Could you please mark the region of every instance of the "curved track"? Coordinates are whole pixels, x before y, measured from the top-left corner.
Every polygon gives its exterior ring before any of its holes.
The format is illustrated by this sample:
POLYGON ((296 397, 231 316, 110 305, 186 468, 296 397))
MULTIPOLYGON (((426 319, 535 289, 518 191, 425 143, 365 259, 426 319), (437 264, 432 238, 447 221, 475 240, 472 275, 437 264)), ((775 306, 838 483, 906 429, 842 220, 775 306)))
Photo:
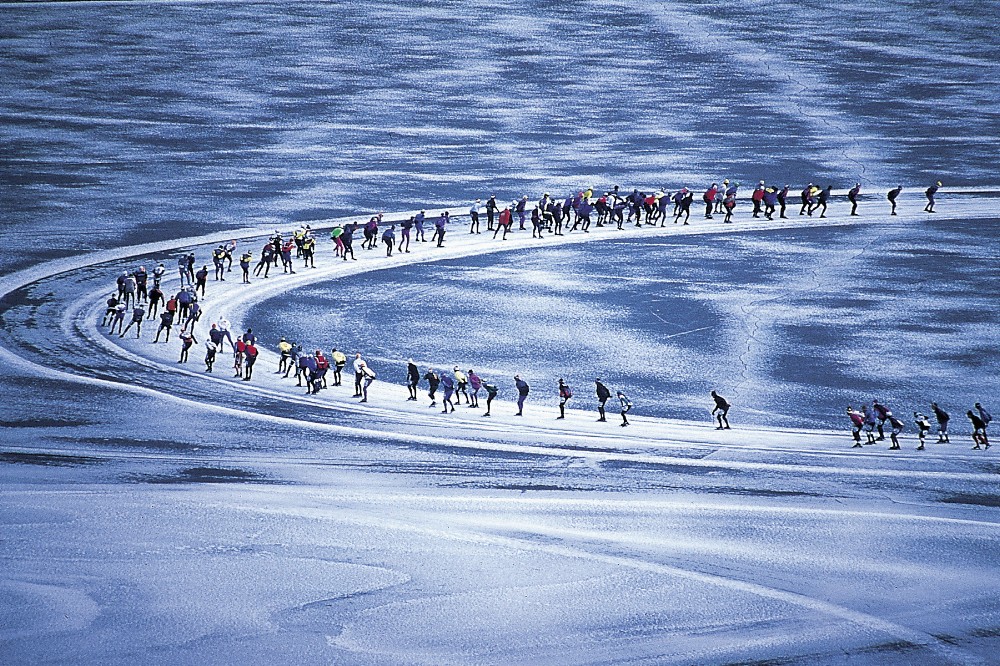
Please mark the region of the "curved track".
MULTIPOLYGON (((32 373, 155 396, 194 408, 289 428, 393 447, 438 451, 458 469, 459 486, 490 492, 517 489, 491 477, 525 479, 525 469, 541 469, 550 484, 539 489, 629 492, 671 488, 690 500, 691 510, 757 515, 768 525, 798 521, 883 521, 897 530, 931 530, 935 523, 962 532, 962 538, 996 541, 997 519, 960 508, 943 508, 937 501, 947 494, 989 495, 995 486, 996 465, 964 450, 933 450, 920 457, 865 450, 863 463, 848 449, 844 433, 796 431, 748 431, 718 434, 708 425, 639 417, 629 432, 594 431, 591 414, 575 412, 557 426, 552 408, 536 407, 539 417, 523 423, 501 413, 490 423, 463 413, 446 416, 404 403, 402 387, 379 382, 370 404, 360 405, 334 390, 308 397, 273 376, 274 354, 263 352, 254 382, 246 383, 174 363, 175 345, 151 345, 148 327, 141 342, 108 337, 97 325, 109 286, 122 263, 147 263, 189 247, 202 256, 222 235, 58 261, 0 279, 0 355, 32 373), (730 493, 758 498, 789 496, 789 502, 762 506, 758 502, 713 504, 706 498, 730 493), (806 495, 824 498, 821 506, 796 503, 806 495), (878 512, 863 504, 878 497, 878 512)), ((668 538, 638 537, 627 529, 636 512, 674 510, 643 500, 606 501, 579 510, 624 521, 625 531, 584 526, 554 518, 578 500, 539 496, 539 512, 553 512, 546 520, 531 521, 532 501, 516 505, 525 516, 508 523, 487 507, 465 517, 467 503, 488 505, 493 500, 478 493, 373 495, 370 490, 359 495, 295 490, 286 499, 303 505, 274 508, 228 503, 227 511, 268 513, 342 526, 351 523, 394 535, 418 532, 420 541, 453 540, 473 549, 535 552, 540 557, 586 562, 602 570, 631 570, 654 578, 719 588, 849 624, 863 633, 898 641, 946 663, 979 663, 978 650, 971 651, 903 618, 862 610, 850 601, 836 602, 810 589, 807 579, 782 580, 761 576, 735 559, 725 566, 709 554, 670 554, 684 549, 668 538), (371 504, 402 507, 389 518, 369 513, 371 504), (336 518, 311 504, 329 506, 336 518)), ((333 262, 328 245, 321 250, 319 270, 242 285, 212 283, 205 303, 208 322, 226 316, 240 331, 244 314, 253 303, 306 283, 402 265, 554 243, 517 237, 506 245, 451 234, 443 251, 425 247, 390 260, 361 253, 358 263, 333 262)), ((217 458, 223 464, 279 471, 293 478, 324 468, 344 470, 358 464, 334 450, 231 452, 217 458)), ((374 602, 347 624, 334 643, 352 653, 371 651, 357 631, 362 620, 393 622, 408 605, 391 599, 385 604, 374 602)), ((131 464, 214 460, 215 454, 153 453, 90 445, 70 451, 131 464)), ((767 222, 645 230, 646 235, 745 233, 784 226, 767 222)), ((955 200, 956 215, 975 216, 981 201, 955 200)), ((567 238, 564 242, 594 242, 618 232, 607 230, 567 238)), ((17 453, 46 454, 56 451, 27 443, 7 450, 17 453)), ((833 219, 822 224, 870 224, 873 219, 833 219)), ((256 244, 262 229, 235 234, 256 244)), ((820 223, 792 221, 786 227, 820 223)))

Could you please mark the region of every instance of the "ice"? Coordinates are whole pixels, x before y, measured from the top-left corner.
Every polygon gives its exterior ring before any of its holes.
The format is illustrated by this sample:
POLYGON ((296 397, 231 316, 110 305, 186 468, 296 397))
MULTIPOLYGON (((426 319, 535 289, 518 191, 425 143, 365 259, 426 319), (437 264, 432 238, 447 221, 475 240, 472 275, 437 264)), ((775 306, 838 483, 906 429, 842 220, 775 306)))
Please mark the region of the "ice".
POLYGON ((998 111, 996 26, 986 7, 823 3, 435 3, 392 0, 373 3, 94 2, 0 4, 0 237, 0 663, 189 664, 993 663, 998 647, 997 470, 992 451, 971 451, 964 409, 976 398, 997 410, 996 232, 998 111), (224 354, 212 376, 203 371, 201 345, 181 367, 176 344, 152 346, 149 321, 140 341, 108 337, 95 322, 117 271, 164 258, 173 288, 175 254, 234 239, 257 246, 271 230, 363 219, 382 209, 394 220, 415 210, 464 212, 475 197, 573 193, 583 187, 699 188, 726 177, 748 183, 831 183, 836 195, 831 219, 750 224, 743 199, 732 231, 697 218, 685 229, 612 231, 495 244, 453 225, 443 250, 424 247, 389 261, 376 251, 336 264, 322 238, 318 269, 240 284, 210 282, 199 332, 222 315, 261 334, 264 350, 254 382, 232 381, 224 354), (274 343, 283 333, 316 345, 360 349, 380 373, 368 404, 335 387, 314 396, 275 375, 274 343), (913 430, 903 431, 903 450, 850 449, 845 405, 880 396, 902 413, 925 404, 933 392, 952 411, 952 443, 916 453, 913 430), (464 405, 449 415, 403 398, 402 363, 410 355, 425 367, 473 366, 502 387, 490 420, 464 405), (636 402, 629 428, 596 421, 592 379, 597 373, 636 402), (733 399, 733 430, 717 432, 708 412, 711 387, 733 399), (519 371, 533 386, 524 417, 514 417, 511 377, 519 371), (555 379, 564 373, 576 392, 565 420, 556 421, 555 379), (841 196, 857 180, 863 183, 862 218, 848 221, 841 196), (919 214, 924 186, 945 181, 937 216, 919 214), (905 185, 900 218, 887 217, 884 191, 905 185))

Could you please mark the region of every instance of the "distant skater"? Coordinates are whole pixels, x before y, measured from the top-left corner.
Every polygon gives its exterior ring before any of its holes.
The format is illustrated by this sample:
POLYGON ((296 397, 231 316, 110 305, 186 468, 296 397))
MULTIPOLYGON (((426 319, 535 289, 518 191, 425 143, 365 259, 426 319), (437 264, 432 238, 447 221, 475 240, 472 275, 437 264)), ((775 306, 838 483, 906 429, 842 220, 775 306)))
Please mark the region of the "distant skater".
POLYGON ((878 434, 876 441, 884 441, 885 437, 884 432, 884 425, 891 415, 891 411, 886 406, 881 404, 878 400, 873 400, 872 409, 878 422, 877 428, 878 434))
POLYGON ((366 403, 368 400, 368 389, 377 377, 376 373, 366 363, 362 361, 361 366, 363 378, 363 383, 361 389, 361 398, 360 403, 366 403))
POLYGON ((243 381, 250 381, 252 377, 253 369, 258 356, 258 351, 252 334, 248 340, 246 334, 244 337, 245 344, 244 355, 244 372, 243 381))
POLYGON ((898 186, 887 193, 887 199, 891 205, 891 215, 896 217, 897 213, 896 211, 897 205, 897 199, 903 189, 902 186, 898 186))
POLYGON ((565 407, 568 400, 572 398, 572 389, 565 383, 563 378, 559 378, 558 383, 558 393, 560 400, 559 404, 560 416, 556 419, 565 419, 565 407))
POLYGON ((405 220, 400 223, 401 229, 401 236, 399 244, 398 251, 408 253, 410 244, 411 230, 413 226, 413 219, 412 217, 407 220, 405 220))
POLYGON ((936 402, 931 402, 931 408, 933 413, 938 424, 938 443, 951 443, 948 434, 948 423, 950 419, 949 413, 939 407, 936 402))
POLYGON ((481 208, 481 200, 477 198, 470 208, 470 234, 479 234, 479 215, 481 208))
POLYGON ((139 339, 141 334, 141 328, 145 315, 145 309, 142 305, 137 305, 133 308, 131 321, 127 325, 121 333, 119 337, 123 339, 125 335, 135 324, 136 328, 136 339, 139 339))
POLYGON ((412 358, 408 360, 407 371, 407 386, 409 394, 408 401, 417 401, 417 388, 420 380, 420 376, 418 367, 412 360, 412 358))
POLYGON ((971 421, 973 429, 972 438, 975 445, 972 449, 977 450, 983 448, 988 449, 990 446, 986 432, 987 425, 979 415, 968 409, 967 416, 971 421))
POLYGON ((498 394, 498 387, 494 384, 488 381, 483 381, 482 387, 487 392, 487 407, 486 412, 482 415, 485 417, 491 416, 491 403, 498 394))
POLYGON ((855 442, 852 448, 862 448, 860 433, 864 425, 864 415, 861 411, 854 410, 852 406, 848 406, 846 412, 852 424, 852 435, 855 442))
POLYGON ((391 225, 382 235, 382 241, 386 246, 386 256, 391 258, 395 244, 395 225, 391 225))
POLYGON ((453 374, 455 382, 455 395, 457 404, 462 405, 462 397, 464 396, 467 404, 471 404, 470 397, 468 393, 468 378, 466 374, 461 371, 459 366, 455 365, 453 369, 453 374))
POLYGON ((864 428, 867 440, 865 444, 871 445, 875 443, 876 439, 874 433, 877 423, 877 419, 874 411, 866 403, 862 408, 864 416, 864 428))
POLYGON ((923 414, 915 411, 913 412, 914 422, 918 429, 919 446, 915 450, 925 450, 925 440, 927 432, 931 429, 931 425, 927 417, 923 414))
POLYGON ((356 352, 354 361, 353 362, 353 366, 355 374, 355 381, 354 388, 355 392, 352 397, 362 397, 362 383, 364 376, 363 368, 365 367, 365 363, 362 359, 360 352, 356 352))
POLYGON ((471 392, 469 395, 469 408, 479 408, 478 397, 479 392, 483 385, 483 380, 477 375, 473 369, 469 369, 467 376, 471 392))
POLYGON ((632 408, 632 403, 626 394, 622 390, 617 390, 617 396, 620 402, 621 408, 620 414, 621 414, 623 421, 620 426, 624 427, 630 425, 626 415, 632 408))
POLYGON ((978 413, 984 424, 984 427, 987 428, 992 420, 991 414, 978 402, 975 402, 974 408, 978 413))
POLYGON ((441 372, 441 384, 443 387, 442 404, 444 408, 442 412, 446 414, 455 411, 454 402, 453 404, 452 398, 455 386, 453 377, 448 372, 441 372))
POLYGON ((515 384, 518 394, 518 399, 517 401, 518 411, 515 416, 523 416, 523 407, 529 393, 530 389, 529 385, 516 374, 514 377, 515 384))
POLYGON ((436 392, 440 383, 440 377, 435 373, 433 368, 429 368, 427 373, 423 377, 428 383, 428 396, 431 401, 430 407, 434 407, 437 405, 436 400, 436 392))
POLYGON ((606 420, 605 406, 607 401, 611 396, 610 390, 604 385, 599 377, 595 379, 596 389, 596 394, 598 401, 598 407, 599 415, 598 422, 605 422, 606 420))
POLYGON ((854 187, 848 192, 848 199, 852 205, 850 216, 857 216, 858 198, 861 188, 860 183, 856 183, 854 187))
POLYGON ((934 213, 935 196, 939 188, 942 184, 940 180, 926 189, 925 191, 925 195, 928 201, 927 205, 925 207, 924 211, 930 213, 934 213))
POLYGON ((719 395, 713 390, 710 395, 713 398, 715 405, 712 411, 712 415, 717 415, 719 426, 715 429, 719 430, 724 429, 730 429, 728 418, 728 412, 731 405, 726 399, 719 395))
POLYGON ((190 347, 198 343, 194 335, 193 331, 183 331, 183 329, 179 335, 182 345, 180 356, 178 363, 186 363, 188 360, 190 347))
POLYGON ((904 428, 905 424, 890 412, 887 417, 891 427, 890 437, 891 443, 890 450, 900 450, 900 444, 899 446, 898 436, 904 428))

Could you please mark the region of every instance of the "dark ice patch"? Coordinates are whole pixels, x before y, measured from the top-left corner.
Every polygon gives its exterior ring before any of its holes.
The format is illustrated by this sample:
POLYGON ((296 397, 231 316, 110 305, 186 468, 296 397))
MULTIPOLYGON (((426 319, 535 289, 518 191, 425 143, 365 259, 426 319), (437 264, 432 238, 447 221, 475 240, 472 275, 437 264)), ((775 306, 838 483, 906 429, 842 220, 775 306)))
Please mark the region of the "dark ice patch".
POLYGON ((82 420, 71 420, 47 418, 33 418, 35 419, 11 420, 0 420, 0 427, 9 428, 46 428, 69 427, 75 427, 93 425, 95 422, 82 420))
POLYGON ((54 467, 73 467, 100 464, 106 461, 95 457, 55 454, 12 452, 1 452, 0 457, 0 462, 11 464, 21 464, 54 467))
POLYGON ((258 473, 237 468, 203 467, 194 467, 180 470, 173 474, 151 475, 131 475, 128 480, 134 483, 165 484, 213 483, 245 483, 252 484, 275 483, 258 473))
POLYGON ((980 494, 957 494, 942 498, 938 500, 943 503, 956 504, 962 504, 991 507, 1000 507, 1000 495, 980 494))

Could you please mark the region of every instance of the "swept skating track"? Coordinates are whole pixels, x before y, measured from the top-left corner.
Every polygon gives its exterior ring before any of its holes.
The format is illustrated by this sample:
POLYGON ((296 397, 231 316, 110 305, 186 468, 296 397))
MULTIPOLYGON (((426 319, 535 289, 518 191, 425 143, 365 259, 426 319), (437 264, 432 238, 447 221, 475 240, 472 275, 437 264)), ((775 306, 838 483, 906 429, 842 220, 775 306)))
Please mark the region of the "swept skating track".
MULTIPOLYGON (((895 455, 883 450, 850 451, 845 433, 746 430, 717 433, 710 425, 637 417, 628 432, 612 427, 597 430, 591 413, 572 410, 565 421, 554 422, 555 408, 533 404, 529 420, 513 419, 509 404, 493 407, 497 415, 489 423, 472 411, 445 416, 405 401, 403 387, 378 381, 366 406, 351 400, 349 387, 308 396, 273 374, 275 355, 264 348, 253 383, 233 380, 222 355, 215 375, 203 373, 197 352, 187 367, 176 364, 177 344, 150 345, 152 321, 140 341, 108 337, 97 325, 114 277, 123 266, 150 265, 190 249, 203 258, 214 244, 235 236, 256 249, 268 229, 250 229, 51 262, 0 279, 2 325, 0 355, 27 371, 80 383, 111 386, 211 411, 357 441, 443 452, 452 467, 450 476, 487 490, 497 461, 507 461, 502 475, 517 478, 517 468, 544 468, 550 480, 554 469, 564 468, 562 490, 582 489, 609 492, 655 488, 682 491, 697 507, 710 508, 705 492, 766 496, 787 486, 841 502, 847 507, 720 505, 717 511, 768 512, 768 521, 787 522, 801 513, 818 522, 876 516, 905 531, 910 524, 937 521, 974 539, 996 540, 1000 523, 962 509, 946 510, 934 501, 960 488, 967 495, 989 496, 994 491, 997 468, 990 459, 958 447, 895 455), (870 512, 857 503, 877 497, 883 512, 870 512), (884 512, 885 499, 899 511, 884 512)), ((901 642, 945 662, 976 663, 981 652, 935 636, 907 620, 821 597, 806 580, 780 580, 715 564, 710 557, 671 561, 668 542, 636 540, 635 535, 550 523, 505 522, 487 509, 466 525, 460 513, 469 496, 460 489, 447 495, 401 493, 398 497, 283 491, 302 508, 235 505, 237 512, 263 512, 362 525, 392 534, 419 533, 420 538, 458 540, 473 548, 537 551, 541 556, 634 570, 646 575, 716 587, 842 621, 874 636, 901 642), (394 518, 374 517, 364 507, 370 502, 405 505, 394 518), (312 506, 312 501, 336 507, 336 518, 312 506)), ((869 213, 859 218, 834 216, 827 220, 741 221, 732 226, 698 220, 688 227, 606 229, 535 241, 520 231, 505 243, 465 233, 461 224, 453 224, 444 249, 415 243, 413 253, 386 258, 382 252, 357 251, 359 262, 333 260, 331 247, 322 235, 317 269, 241 284, 231 277, 225 284, 210 282, 200 332, 212 321, 227 317, 237 332, 252 324, 243 318, 250 305, 306 283, 424 262, 563 243, 597 242, 622 236, 739 233, 823 225, 907 224, 869 213)), ((25 443, 5 450, 17 454, 78 454, 142 465, 194 461, 275 470, 351 469, 359 464, 334 450, 255 453, 153 453, 95 445, 68 444, 57 450, 25 443)), ((943 217, 985 217, 989 208, 981 198, 953 196, 943 217)), ((611 514, 672 509, 626 500, 580 510, 611 514)), ((368 650, 353 629, 362 621, 357 618, 337 640, 347 650, 368 650)), ((394 602, 368 608, 365 613, 389 615, 401 612, 394 602)), ((540 497, 547 510, 558 510, 563 499, 540 497)), ((166 292, 177 286, 172 269, 165 280, 166 292)))

